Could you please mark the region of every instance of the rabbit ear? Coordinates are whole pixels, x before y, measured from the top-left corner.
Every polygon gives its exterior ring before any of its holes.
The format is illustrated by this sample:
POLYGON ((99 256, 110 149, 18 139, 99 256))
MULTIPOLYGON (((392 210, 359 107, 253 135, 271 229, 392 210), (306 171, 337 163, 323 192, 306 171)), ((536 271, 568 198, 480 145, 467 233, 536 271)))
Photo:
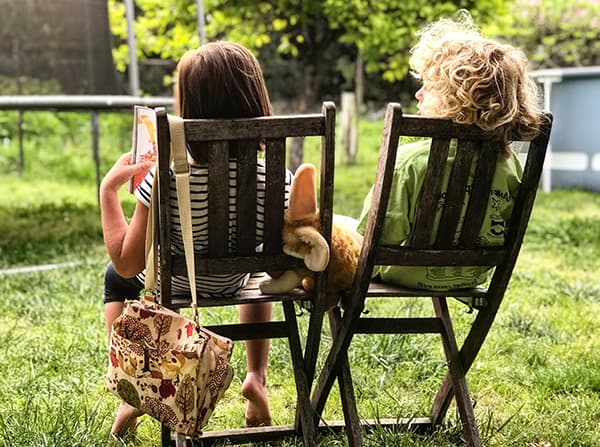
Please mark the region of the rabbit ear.
POLYGON ((314 217, 317 211, 316 192, 316 169, 314 165, 310 164, 302 164, 297 169, 292 182, 290 193, 288 212, 289 220, 296 221, 314 217))

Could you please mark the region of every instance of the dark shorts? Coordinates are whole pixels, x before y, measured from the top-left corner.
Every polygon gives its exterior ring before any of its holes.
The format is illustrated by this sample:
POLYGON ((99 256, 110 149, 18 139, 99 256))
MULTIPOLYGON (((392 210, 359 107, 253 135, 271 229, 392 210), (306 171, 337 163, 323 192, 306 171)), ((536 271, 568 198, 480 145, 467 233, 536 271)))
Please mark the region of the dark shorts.
POLYGON ((118 274, 113 265, 110 261, 106 269, 104 281, 104 303, 113 302, 123 302, 130 299, 139 299, 139 294, 143 288, 143 284, 137 277, 125 278, 118 274))

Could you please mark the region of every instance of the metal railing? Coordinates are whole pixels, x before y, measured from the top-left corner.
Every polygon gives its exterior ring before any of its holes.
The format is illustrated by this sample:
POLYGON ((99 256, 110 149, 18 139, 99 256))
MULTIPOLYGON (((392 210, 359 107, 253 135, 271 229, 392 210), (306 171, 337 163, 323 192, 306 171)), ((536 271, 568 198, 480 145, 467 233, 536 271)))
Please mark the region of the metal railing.
POLYGON ((170 97, 147 97, 116 95, 18 95, 4 96, 0 95, 0 110, 14 110, 19 111, 18 126, 19 150, 20 156, 23 157, 22 128, 23 112, 36 110, 45 111, 71 111, 90 112, 91 120, 91 132, 92 152, 95 168, 97 188, 98 193, 101 180, 99 148, 98 114, 102 111, 120 111, 125 112, 132 111, 134 105, 141 105, 151 107, 173 107, 174 99, 170 97))
POLYGON ((129 110, 135 105, 142 105, 152 107, 173 105, 173 98, 169 97, 147 97, 116 95, 12 95, 8 96, 0 96, 0 110, 47 110, 74 111, 129 110))

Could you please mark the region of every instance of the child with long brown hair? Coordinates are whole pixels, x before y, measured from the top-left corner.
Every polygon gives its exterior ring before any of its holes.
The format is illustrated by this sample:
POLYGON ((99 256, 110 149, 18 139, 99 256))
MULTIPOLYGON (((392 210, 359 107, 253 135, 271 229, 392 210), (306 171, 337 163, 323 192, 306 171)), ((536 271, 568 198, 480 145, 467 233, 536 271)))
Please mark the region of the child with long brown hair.
MULTIPOLYGON (((182 118, 230 118, 255 117, 272 115, 272 109, 260 65, 253 55, 241 45, 229 42, 218 42, 207 44, 184 55, 178 65, 178 80, 176 90, 176 110, 182 118)), ((149 168, 148 163, 132 164, 128 153, 120 157, 103 179, 100 190, 101 213, 105 244, 110 260, 105 276, 105 318, 109 335, 114 319, 122 312, 124 299, 137 299, 144 283, 145 234, 154 172, 150 172, 135 192, 137 200, 134 213, 129 223, 124 216, 117 192, 132 176, 149 168)), ((270 425, 271 419, 266 383, 269 348, 269 339, 246 341, 247 363, 247 374, 242 386, 242 393, 247 400, 246 426, 270 425)), ((207 249, 207 218, 205 186, 208 174, 205 157, 201 146, 192 144, 187 149, 193 161, 190 166, 190 190, 193 203, 192 216, 195 249, 201 253, 207 249)), ((197 281, 198 296, 204 298, 235 294, 244 287, 248 280, 249 274, 231 275, 202 275, 197 281)), ((134 427, 141 412, 122 401, 110 433, 121 436, 134 427)), ((258 303, 239 307, 239 317, 242 322, 265 322, 271 319, 272 303, 258 303)), ((181 229, 178 219, 172 219, 172 251, 183 252, 181 229)), ((188 277, 173 277, 173 290, 189 290, 188 277)), ((257 190, 264 189, 265 165, 260 160, 257 169, 257 190)), ((257 217, 264 213, 264 200, 257 199, 257 217)), ((292 175, 288 170, 286 180, 286 206, 292 175)), ((257 237, 262 239, 262 224, 257 221, 257 237)), ((235 180, 235 168, 233 164, 230 168, 230 179, 235 180)), ((178 203, 174 197, 170 205, 176 212, 178 203)), ((232 220, 230 226, 233 233, 237 223, 232 220)))

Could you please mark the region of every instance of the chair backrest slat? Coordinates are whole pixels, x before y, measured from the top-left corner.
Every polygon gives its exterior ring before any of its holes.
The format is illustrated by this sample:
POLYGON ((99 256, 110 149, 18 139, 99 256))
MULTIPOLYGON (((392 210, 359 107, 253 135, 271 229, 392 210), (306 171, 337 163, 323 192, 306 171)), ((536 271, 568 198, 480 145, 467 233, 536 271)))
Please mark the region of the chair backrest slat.
POLYGON ((376 178, 373 188, 372 200, 360 255, 353 285, 350 292, 350 302, 357 303, 363 296, 369 285, 374 265, 379 264, 377 257, 378 253, 376 249, 383 230, 384 220, 388 205, 398 145, 400 130, 403 118, 400 104, 390 103, 387 108, 385 118, 376 178))
POLYGON ((476 151, 475 142, 472 140, 467 140, 459 139, 456 143, 456 153, 452 167, 444 200, 443 201, 444 205, 439 223, 434 247, 440 249, 447 249, 452 247, 454 243, 456 232, 458 228, 460 216, 463 210, 466 195, 469 184, 471 169, 476 151))
POLYGON ((490 197, 490 191, 498 158, 503 150, 499 144, 488 141, 481 142, 481 147, 470 193, 470 198, 466 212, 463 227, 461 232, 459 246, 463 248, 473 248, 477 243, 480 230, 481 229, 490 197))
POLYGON ((489 287, 490 299, 502 299, 501 293, 507 286, 523 240, 531 214, 537 190, 543 170, 544 162, 552 126, 552 115, 548 113, 537 137, 530 142, 518 198, 513 209, 512 218, 506 234, 505 243, 507 251, 505 268, 495 272, 489 287))
POLYGON ((229 150, 227 142, 210 142, 208 145, 208 163, 209 167, 208 176, 208 214, 210 217, 208 220, 208 257, 219 257, 224 256, 228 253, 229 191, 229 150))
MULTIPOLYGON (((155 246, 159 246, 159 255, 160 261, 158 274, 160 278, 165 278, 171 273, 172 267, 172 262, 168 247, 172 246, 171 245, 170 182, 168 168, 170 165, 170 150, 158 150, 158 165, 157 170, 160 170, 161 174, 158 181, 159 209, 154 211, 158 216, 158 230, 155 236, 155 242, 161 242, 155 246), (167 166, 166 170, 162 167, 167 166), (166 175, 162 175, 165 171, 166 175)), ((169 124, 167 118, 167 112, 163 107, 157 110, 157 140, 159 148, 170 148, 170 133, 169 124)), ((171 297, 171 281, 165 283, 161 283, 161 294, 167 297, 171 297)))
POLYGON ((285 141, 282 139, 267 140, 266 149, 266 173, 265 196, 264 246, 264 251, 267 255, 276 253, 280 250, 281 242, 281 227, 283 223, 285 191, 285 179, 282 175, 285 167, 285 141))
POLYGON ((245 119, 224 119, 220 120, 208 119, 186 120, 185 124, 185 130, 188 141, 207 141, 247 139, 300 137, 305 136, 322 136, 324 127, 323 114, 304 114, 300 115, 274 116, 245 119))
POLYGON ((237 161, 236 168, 237 175, 236 180, 236 223, 237 255, 242 256, 249 256, 254 255, 257 243, 256 234, 257 173, 257 159, 255 153, 259 143, 255 140, 242 141, 238 148, 236 156, 237 161))
POLYGON ((430 153, 425 176, 418 203, 416 219, 412 231, 409 244, 413 247, 418 248, 425 248, 429 246, 434 226, 437 208, 443 184, 444 173, 451 139, 445 138, 433 138, 431 144, 430 153))

